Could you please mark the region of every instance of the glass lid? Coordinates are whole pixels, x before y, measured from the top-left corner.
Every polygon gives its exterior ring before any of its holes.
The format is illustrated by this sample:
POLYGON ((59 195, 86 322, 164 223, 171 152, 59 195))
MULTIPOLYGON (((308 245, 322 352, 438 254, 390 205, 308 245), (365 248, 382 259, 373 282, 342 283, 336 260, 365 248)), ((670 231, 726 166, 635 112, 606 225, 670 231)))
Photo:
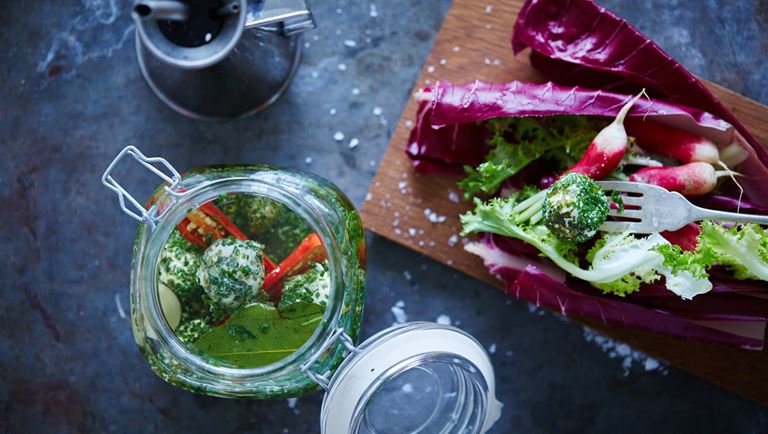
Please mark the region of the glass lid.
POLYGON ((322 406, 321 425, 323 433, 377 434, 482 433, 487 431, 500 416, 502 405, 496 399, 493 367, 485 350, 474 338, 457 328, 430 323, 409 323, 390 328, 378 333, 359 346, 341 366, 331 380, 322 406))

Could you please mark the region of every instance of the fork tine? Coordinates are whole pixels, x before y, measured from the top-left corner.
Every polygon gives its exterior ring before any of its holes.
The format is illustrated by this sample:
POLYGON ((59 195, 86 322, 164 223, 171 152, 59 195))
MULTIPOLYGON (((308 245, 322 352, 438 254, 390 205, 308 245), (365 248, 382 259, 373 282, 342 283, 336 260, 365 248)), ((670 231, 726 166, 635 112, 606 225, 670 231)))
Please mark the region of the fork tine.
POLYGON ((615 191, 631 193, 643 193, 642 188, 638 183, 631 182, 617 181, 597 181, 597 184, 600 185, 603 190, 610 191, 615 191))
POLYGON ((636 224, 636 223, 624 221, 606 221, 600 226, 599 230, 606 232, 620 233, 629 230, 632 226, 636 224))
POLYGON ((610 209, 608 213, 609 216, 621 217, 639 219, 643 219, 644 212, 640 210, 629 209, 625 209, 621 211, 617 209, 610 209))
POLYGON ((642 197, 630 196, 621 196, 621 199, 625 206, 626 205, 637 206, 641 206, 643 203, 643 199, 642 197))

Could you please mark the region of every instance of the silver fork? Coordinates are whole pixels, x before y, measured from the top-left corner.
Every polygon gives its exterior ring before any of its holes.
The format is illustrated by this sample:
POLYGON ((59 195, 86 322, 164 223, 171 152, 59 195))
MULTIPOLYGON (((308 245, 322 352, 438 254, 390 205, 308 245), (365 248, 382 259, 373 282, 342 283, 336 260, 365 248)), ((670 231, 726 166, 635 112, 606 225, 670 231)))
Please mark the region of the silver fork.
POLYGON ((642 234, 677 230, 689 223, 706 219, 720 221, 768 224, 768 216, 761 216, 720 211, 703 208, 692 204, 683 196, 679 193, 670 191, 655 185, 634 182, 614 181, 598 181, 597 183, 607 192, 627 193, 621 197, 625 206, 625 210, 609 209, 609 216, 627 218, 633 221, 621 221, 611 220, 604 222, 599 229, 606 232, 620 232, 629 231, 642 234), (627 210, 626 205, 639 208, 627 210))

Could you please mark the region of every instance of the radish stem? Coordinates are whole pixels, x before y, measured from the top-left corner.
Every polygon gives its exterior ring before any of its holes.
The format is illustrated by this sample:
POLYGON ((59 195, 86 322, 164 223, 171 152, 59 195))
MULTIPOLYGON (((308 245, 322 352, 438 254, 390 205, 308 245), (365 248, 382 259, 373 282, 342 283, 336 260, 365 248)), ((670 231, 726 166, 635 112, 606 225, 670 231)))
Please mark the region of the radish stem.
POLYGON ((718 165, 719 165, 725 169, 724 171, 716 171, 716 177, 720 178, 719 177, 727 175, 730 176, 731 180, 735 183, 739 190, 739 195, 736 212, 739 213, 744 191, 743 188, 736 179, 735 176, 742 176, 742 175, 729 169, 729 167, 722 161, 718 161, 718 165))

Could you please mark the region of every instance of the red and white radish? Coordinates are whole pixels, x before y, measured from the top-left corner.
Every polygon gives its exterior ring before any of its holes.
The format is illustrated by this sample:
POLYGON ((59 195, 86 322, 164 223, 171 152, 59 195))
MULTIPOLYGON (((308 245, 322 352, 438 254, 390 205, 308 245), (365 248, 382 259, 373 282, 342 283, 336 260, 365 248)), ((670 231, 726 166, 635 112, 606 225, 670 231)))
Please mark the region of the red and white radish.
POLYGON ((706 162, 712 164, 718 164, 720 160, 719 150, 713 142, 701 136, 656 122, 639 118, 630 118, 625 121, 626 133, 635 138, 638 146, 644 150, 652 153, 672 158, 683 163, 700 162, 706 162))
POLYGON ((634 97, 623 106, 612 123, 602 129, 588 147, 585 153, 579 161, 564 173, 574 172, 586 175, 593 179, 598 180, 602 179, 609 175, 620 163, 628 146, 628 136, 623 124, 628 112, 638 99, 645 94, 644 90, 634 97))
POLYGON ((697 197, 712 192, 715 188, 717 184, 717 179, 722 176, 732 176, 733 172, 725 170, 723 171, 716 171, 711 164, 703 162, 694 162, 679 166, 667 167, 648 167, 641 169, 629 176, 629 181, 646 183, 660 186, 670 191, 676 191, 688 197, 697 197))
MULTIPOLYGON (((739 201, 743 193, 743 189, 736 179, 723 159, 728 159, 732 165, 740 164, 746 157, 746 153, 738 143, 731 144, 721 152, 711 140, 698 135, 656 122, 630 118, 625 123, 628 134, 635 137, 637 145, 644 150, 657 154, 673 158, 683 163, 689 163, 702 162, 723 167, 725 171, 716 173, 729 176, 740 190, 739 201)), ((711 181, 713 176, 716 184, 716 178, 714 169, 708 171, 701 169, 697 169, 701 175, 706 171, 708 176, 707 181, 711 181)), ((693 197, 710 192, 715 189, 713 184, 710 190, 700 194, 690 194, 680 191, 684 195, 693 197)))

